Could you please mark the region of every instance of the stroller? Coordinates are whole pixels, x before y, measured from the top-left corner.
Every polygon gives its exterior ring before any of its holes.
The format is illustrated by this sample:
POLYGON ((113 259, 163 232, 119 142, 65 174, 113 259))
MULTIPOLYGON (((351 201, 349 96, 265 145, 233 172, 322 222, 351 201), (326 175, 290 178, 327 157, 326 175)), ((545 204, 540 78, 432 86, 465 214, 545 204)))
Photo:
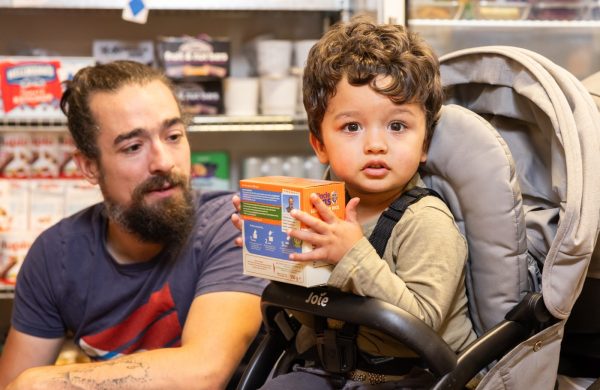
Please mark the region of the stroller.
MULTIPOLYGON (((559 389, 573 389, 598 388, 600 384, 600 318, 598 314, 598 297, 600 297, 600 245, 597 245, 593 253, 582 290, 565 325, 565 330, 563 339, 559 364, 559 389)), ((589 92, 596 105, 600 110, 600 71, 582 80, 582 84, 589 92)))
MULTIPOLYGON (((489 368, 477 388, 550 389, 555 388, 562 334, 566 320, 581 289, 600 226, 600 182, 592 176, 592 167, 600 165, 599 115, 584 87, 567 72, 535 53, 517 48, 494 46, 457 51, 441 58, 442 81, 447 90, 447 99, 429 149, 429 157, 421 172, 424 182, 444 198, 468 242, 467 289, 471 316, 479 338, 459 354, 454 353, 433 330, 414 317, 396 307, 372 298, 356 296, 325 288, 310 289, 273 282, 264 291, 261 304, 267 333, 240 381, 238 389, 259 388, 268 376, 288 372, 298 359, 293 347, 297 326, 290 318, 289 310, 340 320, 378 330, 396 338, 420 356, 425 365, 437 378, 435 389, 462 389, 477 374, 489 368), (312 305, 304 302, 311 292, 329 295, 328 305, 312 305)), ((341 372, 353 363, 353 355, 341 339, 337 354, 328 357, 341 372)))

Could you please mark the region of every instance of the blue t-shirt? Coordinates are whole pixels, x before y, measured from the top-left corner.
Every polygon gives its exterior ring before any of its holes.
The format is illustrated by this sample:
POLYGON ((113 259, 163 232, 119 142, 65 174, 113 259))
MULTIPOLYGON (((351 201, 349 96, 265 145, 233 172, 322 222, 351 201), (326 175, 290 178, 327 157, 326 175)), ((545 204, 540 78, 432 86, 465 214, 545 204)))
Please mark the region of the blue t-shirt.
POLYGON ((12 326, 20 332, 39 337, 52 338, 64 336, 67 330, 73 332, 75 342, 92 358, 98 360, 108 359, 142 350, 180 346, 183 327, 191 304, 196 296, 217 291, 234 291, 260 295, 267 281, 243 275, 241 250, 233 241, 240 233, 229 220, 234 209, 231 203, 231 193, 219 192, 195 193, 196 211, 196 223, 191 237, 175 259, 168 260, 164 252, 147 262, 124 265, 116 263, 106 249, 107 220, 103 211, 105 204, 99 203, 61 221, 41 234, 33 244, 18 275, 12 319, 12 326))

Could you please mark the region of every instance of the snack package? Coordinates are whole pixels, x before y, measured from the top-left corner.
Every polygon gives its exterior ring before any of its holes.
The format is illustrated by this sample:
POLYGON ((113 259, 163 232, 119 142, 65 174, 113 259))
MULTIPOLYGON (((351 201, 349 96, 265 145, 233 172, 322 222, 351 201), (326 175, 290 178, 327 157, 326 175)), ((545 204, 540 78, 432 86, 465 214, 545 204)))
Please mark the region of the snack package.
POLYGON ((306 262, 291 261, 288 256, 292 253, 302 253, 313 250, 310 244, 291 238, 286 234, 289 229, 305 228, 289 214, 292 209, 299 209, 318 217, 318 213, 311 203, 309 197, 311 193, 316 193, 339 218, 344 218, 345 210, 345 192, 343 182, 310 179, 282 176, 268 176, 241 180, 240 185, 241 207, 240 214, 243 220, 243 261, 245 274, 308 287, 326 284, 333 266, 320 261, 306 262))

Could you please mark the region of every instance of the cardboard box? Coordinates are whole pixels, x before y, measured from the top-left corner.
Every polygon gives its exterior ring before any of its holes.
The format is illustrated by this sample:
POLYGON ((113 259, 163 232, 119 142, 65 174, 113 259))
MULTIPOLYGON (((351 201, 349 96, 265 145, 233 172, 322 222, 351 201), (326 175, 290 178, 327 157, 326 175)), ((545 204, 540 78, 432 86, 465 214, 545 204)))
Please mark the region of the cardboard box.
POLYGON ((93 57, 98 63, 105 64, 113 61, 124 60, 136 61, 153 67, 155 61, 154 56, 154 43, 151 41, 135 41, 113 40, 93 40, 93 57))
POLYGON ((75 73, 82 68, 94 64, 93 57, 54 57, 0 56, 0 117, 24 119, 30 119, 35 118, 52 120, 63 119, 64 115, 60 109, 60 101, 63 90, 62 82, 72 79, 75 73))
POLYGON ((215 115, 223 113, 223 96, 221 80, 215 81, 204 81, 175 83, 175 92, 177 97, 181 104, 184 113, 194 115, 215 115))
POLYGON ((230 181, 229 156, 227 152, 219 151, 212 151, 210 152, 192 152, 191 157, 192 172, 191 184, 194 189, 207 190, 226 190, 230 189, 230 181))
POLYGON ((230 61, 230 41, 223 39, 214 39, 207 36, 192 37, 188 36, 183 36, 179 37, 160 37, 157 44, 158 58, 165 73, 168 77, 176 79, 193 77, 193 78, 216 79, 221 79, 227 77, 229 73, 230 61))
POLYGON ((289 253, 303 253, 313 250, 311 245, 287 236, 288 229, 305 228, 288 213, 293 209, 297 208, 318 217, 317 211, 313 208, 309 198, 311 193, 317 193, 339 218, 344 218, 345 208, 345 195, 344 184, 340 182, 280 176, 269 176, 240 180, 241 207, 240 214, 243 220, 243 261, 245 274, 308 287, 326 284, 333 266, 320 261, 308 262, 289 261, 289 253))

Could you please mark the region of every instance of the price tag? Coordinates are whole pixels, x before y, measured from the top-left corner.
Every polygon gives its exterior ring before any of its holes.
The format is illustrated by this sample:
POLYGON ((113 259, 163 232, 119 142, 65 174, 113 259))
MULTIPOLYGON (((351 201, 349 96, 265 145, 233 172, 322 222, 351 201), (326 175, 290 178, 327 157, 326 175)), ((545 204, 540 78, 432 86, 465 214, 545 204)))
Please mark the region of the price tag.
POLYGON ((147 22, 148 14, 148 8, 143 0, 129 0, 122 12, 122 19, 132 22, 141 24, 145 24, 147 22))

